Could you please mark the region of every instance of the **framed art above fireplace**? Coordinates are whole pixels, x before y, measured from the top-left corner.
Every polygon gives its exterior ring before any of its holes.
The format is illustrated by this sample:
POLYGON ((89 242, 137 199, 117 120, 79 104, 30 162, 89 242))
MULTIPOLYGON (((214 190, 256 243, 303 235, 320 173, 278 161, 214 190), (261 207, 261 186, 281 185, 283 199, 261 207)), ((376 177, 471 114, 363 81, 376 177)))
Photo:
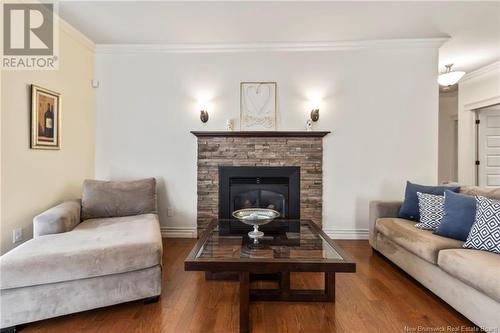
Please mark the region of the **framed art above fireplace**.
POLYGON ((277 100, 276 98, 277 86, 276 82, 240 82, 240 127, 242 131, 269 131, 276 130, 276 110, 277 100))

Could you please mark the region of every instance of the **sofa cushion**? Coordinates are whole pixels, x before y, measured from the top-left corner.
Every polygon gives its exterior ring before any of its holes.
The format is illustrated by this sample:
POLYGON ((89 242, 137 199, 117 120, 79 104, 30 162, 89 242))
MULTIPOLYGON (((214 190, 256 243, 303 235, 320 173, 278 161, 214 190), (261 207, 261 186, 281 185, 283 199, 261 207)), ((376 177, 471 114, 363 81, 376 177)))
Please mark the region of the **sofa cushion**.
POLYGON ((421 258, 436 265, 438 256, 438 252, 443 249, 460 248, 464 242, 435 235, 430 231, 414 228, 415 222, 398 218, 382 218, 377 220, 376 225, 376 230, 398 245, 411 252, 421 258))
POLYGON ((500 187, 487 187, 469 186, 465 186, 460 188, 460 193, 467 195, 474 196, 483 196, 492 199, 500 200, 500 187))
POLYGON ((85 220, 71 231, 65 233, 45 235, 28 241, 0 257, 0 269, 2 273, 0 281, 0 288, 5 289, 58 282, 127 272, 155 266, 161 264, 162 248, 162 243, 158 219, 156 214, 147 214, 138 216, 85 220))
POLYGON ((438 261, 438 266, 449 274, 476 289, 484 293, 498 302, 500 302, 500 283, 499 279, 500 273, 500 255, 479 250, 461 249, 448 249, 439 252, 438 261))
POLYGON ((109 181, 85 180, 83 184, 82 199, 82 220, 93 218, 116 217, 153 213, 157 213, 156 198, 156 180, 153 178, 131 181, 109 181))

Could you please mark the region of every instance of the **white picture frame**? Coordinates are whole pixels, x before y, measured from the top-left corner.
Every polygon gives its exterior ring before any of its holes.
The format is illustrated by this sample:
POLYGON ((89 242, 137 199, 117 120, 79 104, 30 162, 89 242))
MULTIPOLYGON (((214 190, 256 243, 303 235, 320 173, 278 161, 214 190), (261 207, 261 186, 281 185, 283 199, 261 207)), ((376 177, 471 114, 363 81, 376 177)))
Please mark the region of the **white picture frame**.
POLYGON ((240 82, 240 131, 272 131, 276 130, 276 112, 277 100, 276 96, 277 90, 277 82, 240 82))

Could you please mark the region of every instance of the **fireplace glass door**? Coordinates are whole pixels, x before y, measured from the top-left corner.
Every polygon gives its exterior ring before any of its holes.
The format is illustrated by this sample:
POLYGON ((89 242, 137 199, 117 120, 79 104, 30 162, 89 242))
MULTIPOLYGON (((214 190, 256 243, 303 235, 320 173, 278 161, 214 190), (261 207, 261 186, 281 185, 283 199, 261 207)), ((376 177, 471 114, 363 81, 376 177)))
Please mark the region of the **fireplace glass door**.
POLYGON ((232 184, 230 191, 231 201, 230 199, 231 211, 247 208, 267 208, 275 210, 280 213, 280 218, 287 218, 288 216, 287 206, 288 198, 288 186, 284 184, 232 184))

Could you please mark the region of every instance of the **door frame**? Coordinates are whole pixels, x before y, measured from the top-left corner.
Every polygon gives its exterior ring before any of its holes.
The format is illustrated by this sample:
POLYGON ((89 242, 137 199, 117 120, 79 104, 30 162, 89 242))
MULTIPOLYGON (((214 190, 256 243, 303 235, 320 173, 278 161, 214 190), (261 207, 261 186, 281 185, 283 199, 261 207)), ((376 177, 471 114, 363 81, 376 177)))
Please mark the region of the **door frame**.
POLYGON ((473 161, 475 164, 475 185, 479 187, 479 166, 477 162, 479 159, 479 135, 480 137, 479 128, 479 122, 478 124, 479 116, 479 112, 484 109, 497 105, 500 105, 500 96, 494 96, 496 97, 486 99, 476 102, 464 105, 464 110, 474 112, 474 124, 473 122, 474 130, 474 136, 475 143, 473 144, 474 150, 475 161, 473 161))

